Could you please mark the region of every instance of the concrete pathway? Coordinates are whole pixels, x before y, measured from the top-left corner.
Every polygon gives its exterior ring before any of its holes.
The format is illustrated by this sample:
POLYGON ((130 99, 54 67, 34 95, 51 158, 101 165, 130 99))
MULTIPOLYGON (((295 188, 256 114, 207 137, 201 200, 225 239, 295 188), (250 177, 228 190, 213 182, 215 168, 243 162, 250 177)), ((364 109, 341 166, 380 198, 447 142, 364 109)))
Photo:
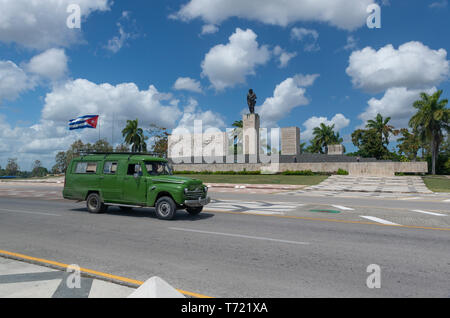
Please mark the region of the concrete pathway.
POLYGON ((433 192, 428 189, 424 183, 421 177, 415 176, 389 177, 364 177, 342 176, 333 175, 318 185, 305 188, 308 191, 333 191, 356 192, 392 193, 404 193, 427 194, 432 194, 433 192))
POLYGON ((135 291, 135 289, 96 279, 81 277, 78 285, 77 285, 72 273, 56 270, 46 267, 31 264, 15 260, 0 257, 0 298, 123 298, 127 297, 135 291), (74 288, 69 288, 69 286, 74 286, 74 288))

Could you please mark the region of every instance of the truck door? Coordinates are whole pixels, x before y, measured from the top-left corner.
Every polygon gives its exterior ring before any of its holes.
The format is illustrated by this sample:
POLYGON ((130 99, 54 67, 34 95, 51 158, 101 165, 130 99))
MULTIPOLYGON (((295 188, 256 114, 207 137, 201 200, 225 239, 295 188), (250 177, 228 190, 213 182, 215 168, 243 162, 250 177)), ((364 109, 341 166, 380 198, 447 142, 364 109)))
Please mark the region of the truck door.
POLYGON ((119 162, 117 161, 105 161, 103 167, 103 172, 100 178, 101 180, 101 185, 102 193, 104 201, 111 203, 119 203, 122 199, 122 189, 119 178, 118 174, 119 162))
POLYGON ((145 177, 143 177, 143 169, 140 163, 128 163, 127 172, 124 178, 122 190, 123 195, 122 197, 122 201, 127 204, 134 205, 146 205, 147 185, 147 181, 145 177))

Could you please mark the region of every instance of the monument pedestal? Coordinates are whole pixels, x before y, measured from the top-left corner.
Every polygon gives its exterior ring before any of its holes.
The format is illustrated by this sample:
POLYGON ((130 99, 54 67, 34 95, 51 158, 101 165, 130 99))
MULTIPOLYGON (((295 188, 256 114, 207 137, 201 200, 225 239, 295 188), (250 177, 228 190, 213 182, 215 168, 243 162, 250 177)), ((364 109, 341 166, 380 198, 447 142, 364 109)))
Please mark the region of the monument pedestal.
POLYGON ((249 156, 249 163, 258 163, 259 145, 259 136, 260 122, 260 118, 258 114, 252 113, 254 114, 249 114, 243 115, 243 152, 244 156, 249 156))

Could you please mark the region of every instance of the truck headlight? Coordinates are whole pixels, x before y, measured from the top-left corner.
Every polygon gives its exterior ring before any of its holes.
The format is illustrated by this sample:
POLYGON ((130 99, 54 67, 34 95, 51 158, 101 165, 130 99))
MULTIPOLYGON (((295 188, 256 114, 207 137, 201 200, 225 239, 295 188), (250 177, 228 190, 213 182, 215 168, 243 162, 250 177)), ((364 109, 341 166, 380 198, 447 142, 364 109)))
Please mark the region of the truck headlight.
POLYGON ((207 193, 208 191, 208 187, 206 186, 204 186, 204 192, 207 193))

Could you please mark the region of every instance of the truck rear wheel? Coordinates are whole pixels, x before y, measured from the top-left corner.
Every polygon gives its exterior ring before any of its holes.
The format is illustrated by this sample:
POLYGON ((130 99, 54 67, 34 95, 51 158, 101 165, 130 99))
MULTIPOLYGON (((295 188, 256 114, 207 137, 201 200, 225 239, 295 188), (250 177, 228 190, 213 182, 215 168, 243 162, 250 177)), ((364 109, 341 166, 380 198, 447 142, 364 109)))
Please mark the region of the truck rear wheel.
POLYGON ((202 212, 203 208, 204 207, 187 207, 186 210, 190 215, 197 215, 202 212))
POLYGON ((98 193, 90 193, 86 201, 87 208, 90 213, 98 214, 101 213, 105 213, 107 209, 107 206, 102 202, 100 197, 98 193))
POLYGON ((166 196, 159 199, 158 199, 155 206, 156 214, 159 219, 166 220, 172 220, 174 217, 177 209, 176 204, 171 197, 166 196))

